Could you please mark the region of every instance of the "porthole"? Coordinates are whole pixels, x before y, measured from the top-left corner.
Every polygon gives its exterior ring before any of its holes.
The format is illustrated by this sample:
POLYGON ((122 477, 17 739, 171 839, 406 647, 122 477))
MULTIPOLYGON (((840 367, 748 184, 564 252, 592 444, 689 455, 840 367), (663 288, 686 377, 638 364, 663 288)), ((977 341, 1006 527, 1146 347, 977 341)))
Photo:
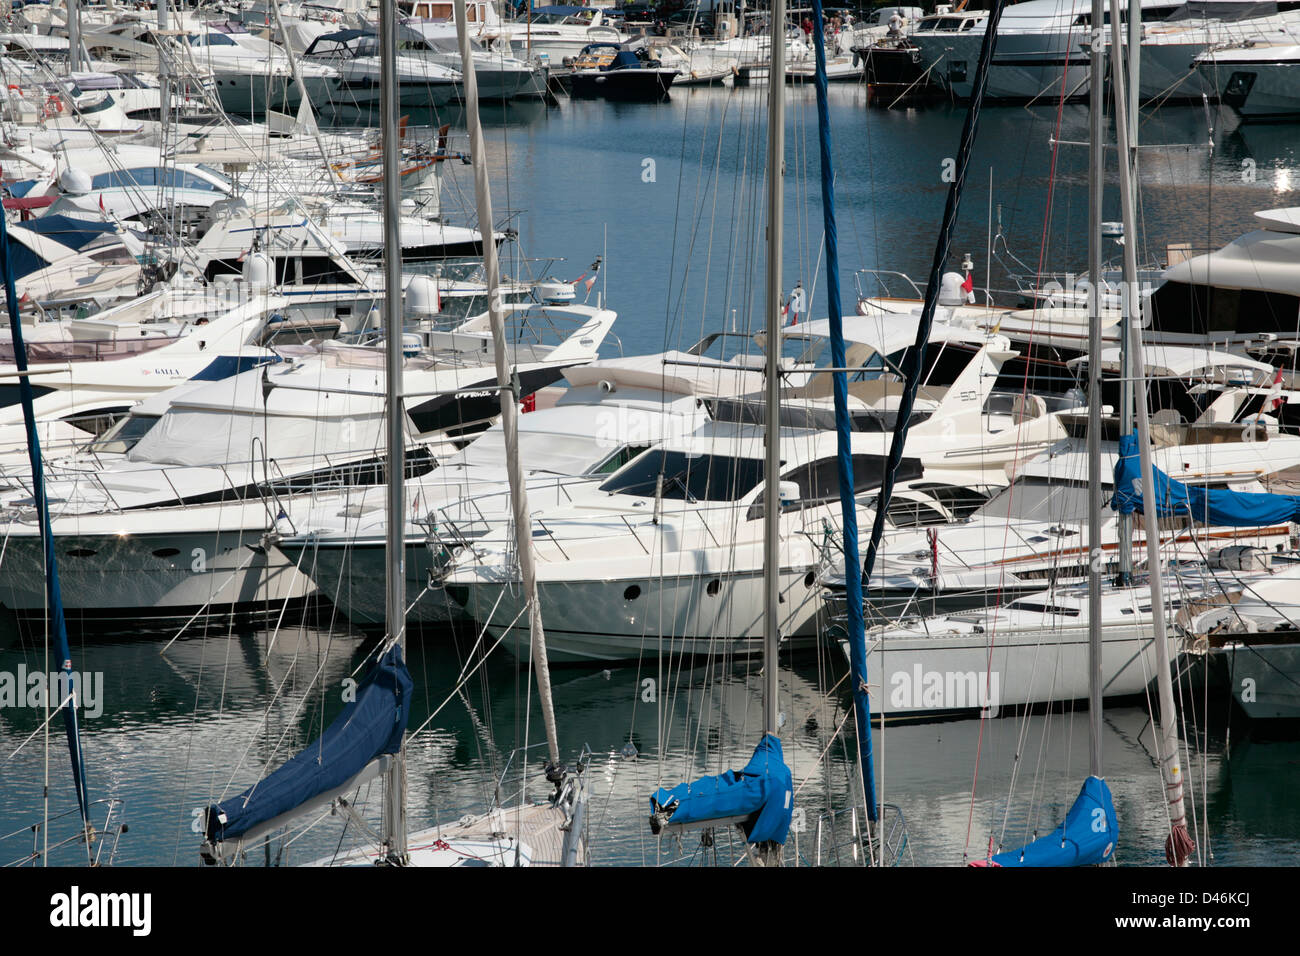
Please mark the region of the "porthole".
POLYGON ((81 558, 93 556, 97 553, 95 550, 86 548, 73 548, 66 552, 67 556, 81 558))
POLYGON ((634 600, 640 596, 641 592, 641 588, 637 585, 631 585, 626 588, 623 594, 624 599, 629 601, 634 600))
POLYGON ((804 580, 805 589, 811 589, 814 585, 816 581, 816 575, 812 570, 806 573, 804 580))
POLYGON ((160 548, 152 552, 153 556, 160 558, 168 558, 173 557, 179 554, 179 549, 173 548, 160 548))
POLYGON ((719 579, 713 579, 706 587, 706 593, 710 596, 716 596, 719 592, 721 583, 719 579))

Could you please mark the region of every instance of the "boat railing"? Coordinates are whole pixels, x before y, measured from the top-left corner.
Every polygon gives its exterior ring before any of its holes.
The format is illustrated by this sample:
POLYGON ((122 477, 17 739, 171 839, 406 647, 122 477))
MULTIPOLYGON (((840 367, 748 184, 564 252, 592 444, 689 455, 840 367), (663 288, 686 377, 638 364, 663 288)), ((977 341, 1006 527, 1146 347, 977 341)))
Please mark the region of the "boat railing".
MULTIPOLYGON (((48 342, 34 342, 27 345, 27 362, 34 365, 111 361, 135 356, 177 342, 180 336, 163 336, 159 335, 134 338, 48 342)), ((13 346, 7 343, 0 346, 0 363, 13 365, 16 359, 13 346)))
POLYGON ((877 821, 873 827, 866 821, 860 807, 854 806, 826 812, 819 817, 815 830, 815 850, 812 866, 869 866, 873 865, 896 866, 901 863, 908 844, 906 821, 900 807, 892 804, 883 804, 879 809, 877 821))
MULTIPOLYGON (((545 771, 541 774, 528 774, 527 769, 528 751, 550 746, 547 741, 543 740, 516 748, 510 751, 497 778, 493 793, 492 808, 499 809, 522 802, 526 794, 529 779, 540 776, 552 785, 556 782, 554 778, 546 775, 545 771), (521 759, 525 766, 519 789, 509 793, 505 792, 506 782, 517 757, 521 759)), ((572 819, 571 806, 577 789, 572 782, 572 775, 565 774, 566 779, 550 793, 557 805, 566 808, 566 818, 572 819)), ((560 766, 559 770, 573 770, 578 777, 585 772, 594 754, 585 742, 572 768, 560 766)))
POLYGON ((861 269, 855 273, 854 279, 859 299, 880 297, 887 298, 899 298, 908 297, 918 299, 924 299, 924 292, 907 274, 895 270, 861 269), (901 296, 896 293, 903 284, 911 291, 911 296, 901 296), (875 283, 876 288, 865 287, 864 279, 875 283), (894 283, 891 289, 890 280, 894 283))
MULTIPOLYGON (((0 863, 5 866, 50 865, 55 851, 77 845, 84 846, 88 840, 80 819, 80 808, 73 808, 49 816, 5 834, 0 834, 0 847, 9 846, 25 835, 31 834, 31 850, 14 859, 0 863), (46 845, 44 841, 51 838, 54 824, 64 822, 75 816, 75 828, 69 836, 62 836, 46 845)), ((96 829, 93 822, 89 839, 95 845, 88 855, 92 866, 104 866, 113 864, 121 834, 127 831, 126 823, 114 819, 123 804, 122 800, 115 798, 102 798, 88 803, 88 813, 93 815, 101 808, 104 812, 103 823, 96 829)), ((74 865, 77 860, 67 859, 65 865, 74 865)))

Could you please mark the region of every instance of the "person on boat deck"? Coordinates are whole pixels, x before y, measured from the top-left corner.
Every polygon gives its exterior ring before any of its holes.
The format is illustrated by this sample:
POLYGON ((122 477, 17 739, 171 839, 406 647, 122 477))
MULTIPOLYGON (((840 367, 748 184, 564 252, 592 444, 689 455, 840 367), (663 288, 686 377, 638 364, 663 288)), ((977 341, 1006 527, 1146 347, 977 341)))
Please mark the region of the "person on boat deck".
POLYGON ((891 36, 901 36, 902 34, 905 21, 901 9, 896 9, 893 15, 890 17, 888 35, 891 36))
POLYGON ((811 36, 814 26, 810 18, 805 17, 802 22, 801 26, 803 31, 806 35, 811 36))
POLYGON ((785 312, 790 318, 790 325, 798 325, 799 317, 804 308, 804 291, 802 288, 801 281, 798 281, 786 302, 785 312))

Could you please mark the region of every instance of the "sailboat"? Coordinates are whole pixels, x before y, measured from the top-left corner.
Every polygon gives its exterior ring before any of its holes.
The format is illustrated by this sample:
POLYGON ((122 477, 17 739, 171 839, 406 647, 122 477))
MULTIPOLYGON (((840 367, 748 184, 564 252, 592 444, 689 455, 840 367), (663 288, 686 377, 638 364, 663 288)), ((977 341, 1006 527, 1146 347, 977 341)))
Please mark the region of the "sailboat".
MULTIPOLYGON (((397 125, 394 4, 382 6, 380 32, 383 43, 384 164, 386 324, 388 428, 388 518, 386 528, 386 635, 376 652, 374 665, 353 698, 317 741, 257 784, 208 808, 203 818, 206 835, 200 854, 210 864, 238 858, 247 848, 311 809, 329 805, 367 830, 344 795, 382 774, 384 797, 381 827, 372 846, 317 861, 311 865, 461 866, 551 864, 571 865, 585 862, 585 794, 580 775, 560 765, 540 611, 534 599, 530 612, 536 627, 536 667, 550 751, 545 777, 556 787, 550 800, 491 810, 453 825, 408 834, 405 768, 406 729, 413 683, 404 661, 406 629, 403 460, 405 447, 400 416, 402 369, 399 191, 395 137, 397 125)), ((532 586, 527 555, 530 533, 513 423, 519 411, 506 356, 500 301, 493 296, 490 311, 512 492, 519 529, 525 588, 532 586)), ((466 74, 465 87, 480 223, 492 222, 474 73, 466 74)), ((468 57, 465 0, 456 0, 458 31, 463 53, 468 57)), ((485 244, 485 264, 490 288, 497 280, 495 248, 485 244)))

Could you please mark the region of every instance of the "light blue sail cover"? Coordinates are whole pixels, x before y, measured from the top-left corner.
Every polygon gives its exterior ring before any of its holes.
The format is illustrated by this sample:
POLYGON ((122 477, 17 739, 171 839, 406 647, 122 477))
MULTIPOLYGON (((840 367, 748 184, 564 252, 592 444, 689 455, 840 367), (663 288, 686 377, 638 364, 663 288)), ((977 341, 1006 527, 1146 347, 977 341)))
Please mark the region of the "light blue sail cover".
POLYGON ((413 685, 399 646, 395 645, 383 655, 357 689, 355 699, 346 705, 318 740, 247 790, 207 809, 207 837, 213 843, 236 839, 257 825, 294 809, 317 795, 343 785, 380 755, 396 753, 400 748, 408 719, 413 685))
MULTIPOLYGON (((1208 489, 1187 485, 1173 479, 1157 468, 1153 468, 1158 516, 1163 517, 1178 515, 1189 516, 1199 522, 1212 525, 1260 527, 1291 522, 1300 522, 1300 497, 1274 494, 1237 492, 1226 489, 1208 489)), ((1115 491, 1111 501, 1112 508, 1122 513, 1145 513, 1141 479, 1140 452, 1136 435, 1121 436, 1114 475, 1115 491)))
POLYGON ((793 813, 792 773, 784 762, 780 738, 768 733, 762 738, 744 769, 706 777, 668 789, 659 789, 650 798, 651 814, 671 810, 671 824, 697 823, 757 813, 757 818, 745 836, 750 843, 770 842, 785 844, 793 813))
POLYGON ((1079 794, 1064 821, 1056 830, 1018 850, 993 855, 990 863, 1000 867, 1069 867, 1095 865, 1108 860, 1113 853, 1118 833, 1117 819, 1109 788, 1102 778, 1090 776, 1084 783, 1079 794))

